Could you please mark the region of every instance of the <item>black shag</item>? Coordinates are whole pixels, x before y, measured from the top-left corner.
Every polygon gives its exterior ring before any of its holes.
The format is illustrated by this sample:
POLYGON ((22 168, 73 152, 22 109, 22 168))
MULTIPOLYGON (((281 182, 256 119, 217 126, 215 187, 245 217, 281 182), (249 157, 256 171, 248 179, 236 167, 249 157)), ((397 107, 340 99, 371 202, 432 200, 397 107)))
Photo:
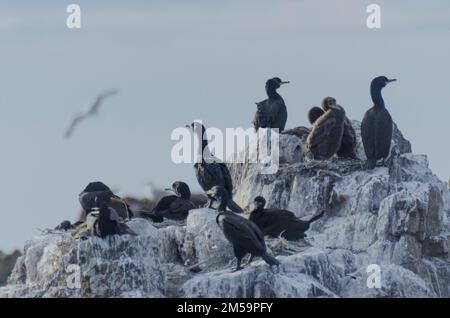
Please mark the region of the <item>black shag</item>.
POLYGON ((277 77, 267 80, 265 87, 266 92, 269 98, 259 103, 256 103, 257 107, 257 111, 254 118, 253 123, 255 129, 257 132, 259 128, 273 128, 278 129, 281 133, 285 128, 287 117, 287 109, 283 99, 277 92, 277 90, 281 85, 289 83, 288 81, 282 81, 280 78, 277 77))
POLYGON ((107 203, 111 208, 115 209, 120 217, 124 219, 132 218, 132 213, 125 201, 111 191, 110 188, 101 182, 92 182, 79 194, 79 201, 84 211, 84 218, 92 211, 100 208, 103 203, 107 203))
POLYGON ((165 218, 173 220, 183 220, 187 218, 189 211, 196 208, 196 206, 191 200, 191 192, 188 185, 186 183, 179 181, 175 181, 172 185, 170 189, 165 189, 168 191, 172 191, 175 195, 166 196, 160 199, 156 205, 153 209, 151 213, 143 213, 142 216, 150 218, 153 222, 162 222, 165 218))
POLYGON ((255 223, 260 228, 264 235, 267 235, 275 238, 280 236, 288 240, 296 240, 306 237, 305 233, 313 222, 319 219, 324 215, 325 211, 319 213, 308 221, 304 221, 297 218, 293 212, 287 210, 277 209, 265 209, 266 200, 263 197, 259 196, 254 199, 253 204, 254 206, 251 211, 249 219, 255 223))
POLYGON ((366 166, 369 170, 375 168, 377 160, 387 158, 389 154, 391 144, 393 128, 393 121, 388 111, 385 106, 381 91, 387 84, 396 81, 396 79, 389 79, 383 75, 372 80, 371 85, 371 96, 374 106, 366 112, 361 125, 361 135, 363 144, 367 159, 366 166))
POLYGON ((117 213, 116 209, 109 207, 106 203, 102 203, 98 213, 98 216, 91 229, 91 235, 98 236, 103 238, 112 235, 135 234, 124 222, 124 221, 117 213))
MULTIPOLYGON (((216 186, 221 186, 225 188, 228 193, 230 193, 230 198, 227 206, 234 212, 241 213, 243 212, 242 208, 232 200, 233 186, 231 175, 229 170, 225 163, 218 161, 220 160, 212 155, 209 150, 205 127, 200 122, 194 122, 190 125, 186 126, 192 129, 202 146, 201 149, 200 159, 194 165, 196 176, 200 186, 205 192, 216 186)), ((209 207, 211 207, 211 203, 210 201, 209 207)))
POLYGON ((307 146, 310 151, 316 160, 327 160, 337 153, 341 146, 344 129, 345 111, 341 106, 337 105, 335 99, 331 97, 328 97, 323 100, 322 108, 327 110, 314 124, 312 130, 307 139, 307 146))
POLYGON ((219 204, 218 214, 215 221, 222 230, 227 240, 232 244, 235 256, 237 259, 237 265, 236 270, 240 270, 243 257, 248 254, 251 254, 250 263, 255 255, 263 258, 265 262, 271 266, 274 265, 279 265, 279 262, 272 256, 268 254, 263 234, 256 224, 249 220, 227 210, 228 192, 222 187, 215 186, 207 192, 209 196, 214 198, 219 204))

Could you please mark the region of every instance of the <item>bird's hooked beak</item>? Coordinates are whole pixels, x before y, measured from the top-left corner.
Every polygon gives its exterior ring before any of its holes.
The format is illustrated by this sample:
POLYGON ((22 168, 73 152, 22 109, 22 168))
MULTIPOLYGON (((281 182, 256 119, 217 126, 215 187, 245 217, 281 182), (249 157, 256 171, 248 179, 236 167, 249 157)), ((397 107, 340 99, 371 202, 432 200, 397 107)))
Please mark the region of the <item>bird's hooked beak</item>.
POLYGON ((396 79, 388 79, 386 83, 396 82, 398 80, 396 79))
POLYGON ((206 194, 209 198, 215 200, 216 192, 213 190, 211 189, 207 191, 206 194))
POLYGON ((166 188, 163 190, 170 192, 177 193, 171 188, 166 188))
POLYGON ((289 81, 282 81, 280 84, 281 85, 288 84, 291 82, 289 81))

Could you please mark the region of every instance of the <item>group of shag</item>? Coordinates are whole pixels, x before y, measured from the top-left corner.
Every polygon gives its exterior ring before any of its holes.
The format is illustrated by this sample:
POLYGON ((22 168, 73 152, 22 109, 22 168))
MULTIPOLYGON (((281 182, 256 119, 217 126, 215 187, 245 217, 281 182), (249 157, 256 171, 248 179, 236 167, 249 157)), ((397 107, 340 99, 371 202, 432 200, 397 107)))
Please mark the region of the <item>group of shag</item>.
MULTIPOLYGON (((201 155, 194 167, 198 183, 209 199, 205 206, 213 210, 217 210, 216 222, 233 248, 237 261, 236 271, 241 269, 241 260, 250 253, 249 264, 255 256, 260 257, 269 265, 278 265, 279 261, 267 252, 265 237, 281 237, 287 240, 298 240, 303 239, 312 222, 321 218, 326 211, 320 211, 308 221, 301 220, 293 212, 278 208, 266 208, 266 198, 260 196, 256 197, 247 210, 248 216, 233 199, 233 181, 228 167, 209 152, 205 126, 195 122, 188 126, 197 137, 201 145, 201 155)), ((256 104, 257 108, 253 123, 256 132, 261 128, 271 129, 286 135, 293 135, 304 140, 307 148, 313 160, 328 160, 334 157, 350 160, 358 160, 356 153, 357 141, 355 131, 342 106, 338 105, 334 97, 324 97, 320 107, 314 107, 309 110, 308 117, 311 127, 301 127, 285 130, 288 115, 286 104, 277 90, 288 82, 276 77, 267 81, 265 87, 267 99, 256 104)), ((188 217, 189 211, 203 206, 192 201, 190 187, 184 182, 176 181, 167 190, 174 194, 161 198, 151 210, 132 211, 126 201, 113 193, 110 188, 101 182, 92 182, 79 194, 79 201, 83 211, 80 221, 73 224, 66 220, 57 226, 57 230, 69 230, 79 238, 90 236, 106 237, 112 235, 135 234, 127 225, 127 221, 132 218, 144 218, 154 223, 160 223, 167 220, 183 221, 188 217)), ((364 165, 367 169, 374 169, 379 161, 383 164, 390 151, 393 127, 393 122, 384 102, 381 92, 384 86, 396 80, 381 76, 372 80, 370 90, 373 106, 366 112, 361 124, 361 137, 367 159, 364 165)))

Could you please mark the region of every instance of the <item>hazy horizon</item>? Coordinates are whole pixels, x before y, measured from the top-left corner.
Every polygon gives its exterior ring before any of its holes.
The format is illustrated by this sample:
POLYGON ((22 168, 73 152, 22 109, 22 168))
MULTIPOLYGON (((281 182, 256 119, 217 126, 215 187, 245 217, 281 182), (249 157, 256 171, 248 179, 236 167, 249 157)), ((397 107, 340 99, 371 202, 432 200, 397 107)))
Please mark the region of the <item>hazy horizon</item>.
POLYGON ((172 1, 168 4, 162 1, 95 2, 84 0, 57 3, 49 0, 27 3, 7 0, 0 3, 0 33, 3 43, 0 107, 0 142, 3 148, 0 190, 4 199, 0 225, 0 251, 20 248, 43 228, 52 228, 65 219, 75 220, 79 212, 78 193, 91 181, 100 180, 119 190, 118 194, 142 197, 145 184, 151 180, 159 188, 166 187, 176 180, 186 181, 195 192, 200 190, 191 164, 174 165, 170 159, 171 148, 175 143, 169 138, 173 129, 201 118, 207 127, 250 127, 255 110, 254 102, 265 99, 264 82, 275 75, 291 82, 279 90, 288 107, 288 128, 307 124, 306 113, 310 107, 319 104, 324 96, 334 96, 350 118, 360 120, 371 104, 369 85, 373 76, 384 75, 399 79, 383 91, 387 107, 406 138, 411 141, 414 153, 427 154, 433 171, 444 181, 450 179, 445 136, 450 135, 448 84, 450 45, 450 3, 436 0, 425 4, 416 0, 407 2, 349 0, 344 2, 330 1, 258 0, 217 2, 205 1, 172 1), (98 116, 81 123, 70 139, 64 139, 64 132, 71 116, 100 91, 117 87, 119 94, 106 100, 98 116), (66 5, 77 2, 81 7, 82 29, 72 31, 66 27, 66 5), (378 3, 382 10, 382 29, 372 31, 366 27, 366 8, 371 3, 378 3))

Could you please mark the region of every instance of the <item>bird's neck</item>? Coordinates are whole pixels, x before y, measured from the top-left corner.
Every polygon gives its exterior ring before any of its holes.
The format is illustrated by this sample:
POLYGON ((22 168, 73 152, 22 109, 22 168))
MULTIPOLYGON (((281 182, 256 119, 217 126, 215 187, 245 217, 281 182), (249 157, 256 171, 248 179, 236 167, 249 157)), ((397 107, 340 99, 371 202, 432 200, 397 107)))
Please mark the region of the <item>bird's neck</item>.
POLYGON ((186 193, 182 193, 179 195, 179 199, 180 198, 184 200, 190 200, 191 195, 186 193))
POLYGON ((264 207, 259 207, 255 208, 252 212, 252 214, 259 215, 261 215, 264 211, 264 207))
POLYGON ((218 209, 217 207, 218 212, 225 212, 227 207, 227 204, 225 200, 223 200, 219 202, 219 204, 218 209))
POLYGON ((266 92, 268 97, 270 98, 268 99, 276 99, 282 97, 277 93, 276 89, 272 88, 266 88, 266 92))
POLYGON ((197 155, 200 160, 197 160, 197 162, 203 162, 206 155, 206 157, 207 157, 211 155, 208 147, 208 142, 206 139, 206 135, 204 136, 197 134, 198 143, 201 144, 201 147, 198 152, 197 155), (200 149, 201 149, 201 153, 200 150, 200 149))
POLYGON ((382 96, 382 88, 378 87, 371 87, 371 97, 375 107, 382 108, 384 108, 385 107, 384 100, 382 96))

